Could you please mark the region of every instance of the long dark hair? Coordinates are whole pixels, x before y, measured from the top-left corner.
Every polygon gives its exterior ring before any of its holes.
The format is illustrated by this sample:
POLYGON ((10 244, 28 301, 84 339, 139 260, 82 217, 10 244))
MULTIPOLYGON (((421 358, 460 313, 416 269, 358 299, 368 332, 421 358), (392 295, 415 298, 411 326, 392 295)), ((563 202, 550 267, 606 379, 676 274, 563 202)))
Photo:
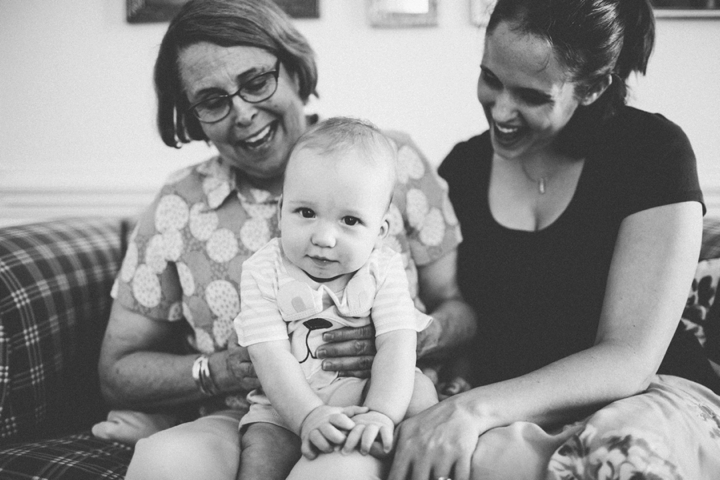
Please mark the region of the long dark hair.
POLYGON ((305 101, 316 92, 317 70, 314 53, 304 36, 295 29, 289 18, 272 0, 191 0, 185 4, 171 22, 163 38, 155 64, 154 75, 155 89, 158 103, 157 124, 161 137, 166 145, 176 147, 194 140, 208 140, 199 122, 188 110, 188 100, 180 79, 178 57, 181 50, 193 44, 207 42, 226 47, 235 46, 249 46, 263 49, 278 57, 287 70, 298 79, 300 98, 305 101))
POLYGON ((609 120, 626 101, 628 91, 627 80, 633 72, 645 73, 654 46, 655 24, 652 8, 648 0, 498 0, 489 20, 487 32, 492 32, 500 22, 508 22, 513 31, 534 35, 546 40, 552 47, 557 57, 567 70, 571 80, 576 83, 576 96, 581 97, 590 91, 608 75, 612 75, 612 83, 600 97, 589 106, 580 106, 559 137, 559 146, 570 154, 583 155, 596 129, 609 120))

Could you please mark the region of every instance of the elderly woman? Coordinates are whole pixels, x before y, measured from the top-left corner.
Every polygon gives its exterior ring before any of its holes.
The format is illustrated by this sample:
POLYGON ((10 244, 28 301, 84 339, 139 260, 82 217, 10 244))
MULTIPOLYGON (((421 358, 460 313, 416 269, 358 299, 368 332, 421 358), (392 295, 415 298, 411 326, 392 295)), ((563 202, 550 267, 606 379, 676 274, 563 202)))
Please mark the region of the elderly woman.
MULTIPOLYGON (((171 22, 161 45, 155 68, 159 131, 165 143, 174 148, 191 141, 208 141, 219 153, 211 159, 174 173, 138 222, 113 291, 115 301, 103 344, 99 368, 104 396, 117 410, 94 431, 99 436, 133 441, 157 430, 162 431, 138 442, 127 479, 235 479, 240 455, 238 424, 247 407, 244 394, 258 385, 245 349, 238 347, 232 333, 232 319, 239 313, 239 283, 243 261, 278 233, 276 215, 282 177, 292 145, 314 120, 306 115, 305 104, 316 88, 317 76, 312 49, 271 0, 190 0, 171 22), (199 410, 200 416, 166 430, 169 408, 184 414, 199 410)), ((442 356, 474 333, 474 315, 460 297, 455 277, 459 229, 443 183, 407 137, 395 135, 401 166, 394 201, 389 243, 403 255, 415 305, 431 314, 435 320, 419 339, 419 356, 442 356)), ((372 330, 327 332, 325 340, 333 343, 316 352, 327 359, 322 368, 367 377, 374 351, 372 330)), ((286 470, 297 460, 262 452, 270 463, 286 470)))
POLYGON ((647 0, 498 0, 488 25, 476 94, 491 128, 485 133, 455 146, 438 171, 448 181, 465 240, 459 249, 458 277, 461 290, 478 314, 478 337, 472 360, 472 390, 456 395, 402 423, 390 479, 594 479, 716 479, 720 470, 720 397, 720 383, 695 338, 678 323, 698 259, 704 207, 691 146, 680 128, 664 117, 626 106, 626 81, 633 72, 644 73, 654 42, 654 15, 647 0))

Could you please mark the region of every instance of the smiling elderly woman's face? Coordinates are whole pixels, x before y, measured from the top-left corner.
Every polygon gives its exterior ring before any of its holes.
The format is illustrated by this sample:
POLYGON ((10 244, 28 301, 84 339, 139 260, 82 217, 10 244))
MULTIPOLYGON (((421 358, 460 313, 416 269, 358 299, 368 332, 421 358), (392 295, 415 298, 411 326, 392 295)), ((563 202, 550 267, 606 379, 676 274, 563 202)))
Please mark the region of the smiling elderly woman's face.
MULTIPOLYGON (((299 84, 280 63, 276 92, 268 98, 258 103, 249 103, 238 95, 232 96, 232 108, 227 116, 213 123, 200 123, 208 138, 217 148, 223 158, 258 181, 269 181, 273 184, 280 179, 288 159, 291 147, 306 128, 304 104, 299 95, 299 84)), ((268 51, 253 47, 240 46, 224 47, 206 42, 189 45, 179 53, 179 68, 182 84, 191 105, 217 95, 233 94, 245 85, 250 92, 253 85, 247 83, 257 76, 272 71, 278 63, 278 59, 268 51)))

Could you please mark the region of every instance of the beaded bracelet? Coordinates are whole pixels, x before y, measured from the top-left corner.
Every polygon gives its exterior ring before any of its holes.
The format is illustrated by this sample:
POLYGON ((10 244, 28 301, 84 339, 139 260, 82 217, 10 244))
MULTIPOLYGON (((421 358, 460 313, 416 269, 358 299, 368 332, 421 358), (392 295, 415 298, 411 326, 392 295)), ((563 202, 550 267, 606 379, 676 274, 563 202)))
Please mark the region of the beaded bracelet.
POLYGON ((211 376, 209 366, 209 357, 203 354, 196 358, 193 364, 192 371, 192 375, 198 389, 203 395, 208 396, 216 395, 219 391, 211 376))

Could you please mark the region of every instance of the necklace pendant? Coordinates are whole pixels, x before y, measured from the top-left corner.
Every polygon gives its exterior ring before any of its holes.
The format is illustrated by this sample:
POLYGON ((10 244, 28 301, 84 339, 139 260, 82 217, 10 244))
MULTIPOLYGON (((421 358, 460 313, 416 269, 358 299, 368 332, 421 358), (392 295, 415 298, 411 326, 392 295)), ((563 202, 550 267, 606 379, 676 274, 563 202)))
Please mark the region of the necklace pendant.
POLYGON ((538 181, 538 189, 540 194, 545 194, 546 190, 546 179, 543 177, 541 177, 538 181))

